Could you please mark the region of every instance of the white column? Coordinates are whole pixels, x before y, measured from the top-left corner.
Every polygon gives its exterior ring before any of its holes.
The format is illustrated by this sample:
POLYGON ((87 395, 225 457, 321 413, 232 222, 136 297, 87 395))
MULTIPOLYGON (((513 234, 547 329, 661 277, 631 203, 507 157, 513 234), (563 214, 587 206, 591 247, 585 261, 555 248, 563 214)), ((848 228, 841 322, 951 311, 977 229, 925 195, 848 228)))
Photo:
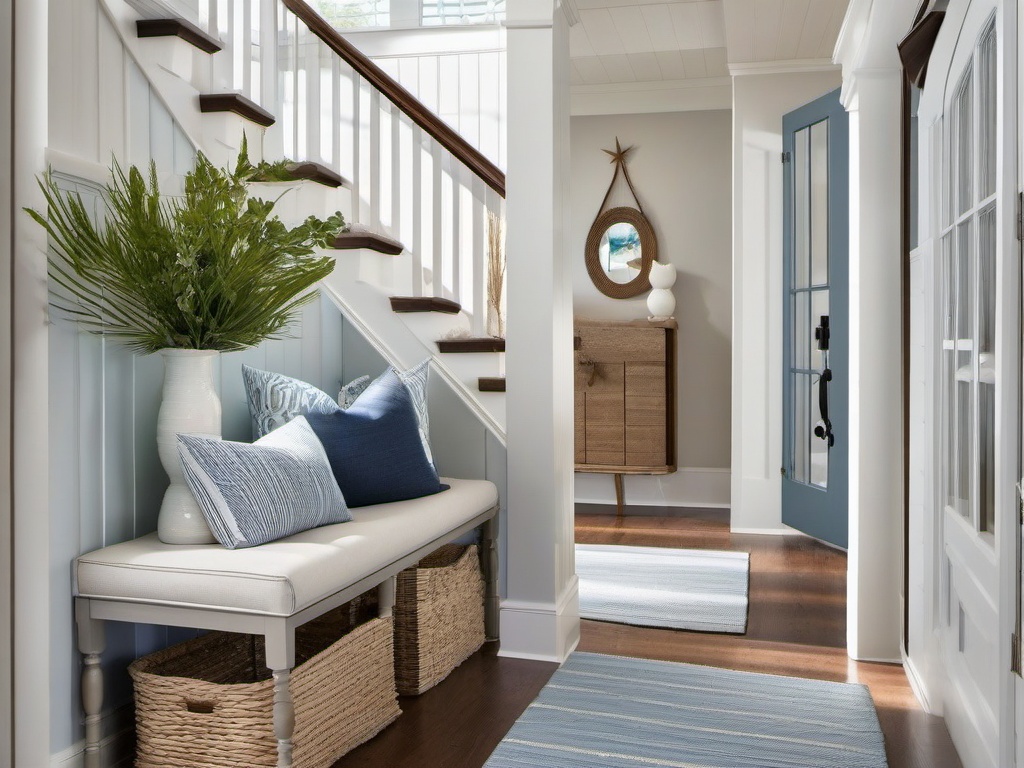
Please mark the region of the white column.
POLYGON ((849 553, 847 627, 848 653, 854 659, 900 661, 901 624, 900 602, 903 495, 901 285, 900 182, 901 71, 895 69, 854 72, 844 85, 844 103, 850 115, 850 374, 849 553))
POLYGON ((507 393, 508 500, 507 525, 507 594, 500 607, 501 655, 562 661, 574 647, 579 637, 578 602, 573 543, 572 308, 570 263, 564 239, 567 232, 569 139, 568 68, 568 31, 565 19, 552 0, 519 0, 510 4, 507 25, 508 163, 506 208, 508 268, 507 393))
MULTIPOLYGON (((14 0, 14 95, 13 212, 12 224, 13 242, 13 434, 14 612, 15 766, 44 766, 50 763, 49 591, 50 585, 49 541, 48 412, 48 336, 47 331, 46 240, 42 229, 19 210, 24 206, 41 207, 42 200, 34 178, 46 168, 44 154, 48 133, 48 4, 30 0, 14 0)), ((70 699, 63 706, 76 706, 70 699)))
MULTIPOLYGON (((12 611, 11 597, 12 535, 11 459, 13 451, 11 424, 12 384, 11 357, 13 338, 10 322, 12 296, 10 280, 2 280, 0 284, 0 315, 3 319, 0 334, 0 438, 0 488, 4 489, 0 494, 0 637, 10 638, 12 611)), ((13 73, 10 57, 5 57, 0 63, 0 101, 5 107, 0 125, 0 146, 4 147, 0 169, 0 232, 10 232, 13 211, 12 198, 12 117, 13 73)), ((0 768, 12 768, 13 752, 9 747, 13 737, 12 649, 9 642, 0 642, 0 746, 0 768)), ((0 13, 0 50, 10 50, 12 43, 12 5, 7 2, 0 13)), ((12 249, 10 239, 5 239, 0 245, 0 274, 9 275, 12 263, 12 249)))

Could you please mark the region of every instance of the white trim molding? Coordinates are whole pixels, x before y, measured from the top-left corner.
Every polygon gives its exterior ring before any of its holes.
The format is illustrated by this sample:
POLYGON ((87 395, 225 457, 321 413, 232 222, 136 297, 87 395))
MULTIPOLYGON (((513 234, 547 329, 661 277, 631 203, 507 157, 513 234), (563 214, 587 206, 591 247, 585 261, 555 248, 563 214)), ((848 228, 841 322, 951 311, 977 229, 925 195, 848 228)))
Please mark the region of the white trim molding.
MULTIPOLYGON (((135 753, 134 707, 126 706, 106 713, 101 720, 101 730, 105 735, 100 744, 100 765, 111 768, 127 768, 132 765, 135 753)), ((86 740, 82 739, 66 749, 52 755, 49 764, 50 768, 84 768, 85 762, 84 753, 86 740)))
POLYGON ((501 644, 498 656, 562 663, 577 646, 580 638, 579 609, 579 585, 578 576, 574 575, 556 603, 546 603, 511 600, 502 600, 500 616, 500 632, 501 644))
POLYGON ((732 82, 730 77, 717 77, 674 80, 593 84, 579 84, 571 86, 571 112, 572 116, 618 114, 631 114, 715 110, 727 110, 732 108, 732 82))
POLYGON ((729 64, 730 75, 734 77, 749 75, 784 74, 810 72, 818 72, 837 71, 841 68, 830 59, 801 59, 752 62, 737 62, 729 64))
MULTIPOLYGON (((647 476, 639 475, 624 476, 625 504, 633 506, 658 506, 688 508, 707 508, 726 509, 730 508, 731 472, 729 468, 682 467, 672 474, 647 476)), ((615 496, 612 475, 593 473, 575 473, 575 502, 580 503, 615 504, 615 496)))

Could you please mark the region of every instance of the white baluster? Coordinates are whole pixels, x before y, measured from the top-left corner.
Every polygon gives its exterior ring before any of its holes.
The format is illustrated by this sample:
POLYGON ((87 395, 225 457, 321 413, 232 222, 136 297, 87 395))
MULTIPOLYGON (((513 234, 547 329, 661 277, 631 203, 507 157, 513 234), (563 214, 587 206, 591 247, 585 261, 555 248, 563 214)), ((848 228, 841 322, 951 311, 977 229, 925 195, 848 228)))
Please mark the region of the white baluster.
POLYGON ((481 337, 486 335, 488 310, 487 289, 489 270, 489 260, 486 235, 487 213, 484 204, 484 183, 475 175, 472 181, 472 242, 470 252, 464 255, 471 265, 472 283, 473 309, 471 330, 474 336, 481 337))
POLYGON ((342 156, 342 128, 341 105, 342 94, 341 59, 334 55, 331 59, 331 83, 332 103, 330 129, 330 155, 332 167, 344 176, 342 156))
POLYGON ((425 248, 425 242, 423 234, 423 194, 422 159, 424 151, 422 129, 416 125, 412 125, 412 237, 411 241, 413 278, 412 285, 413 296, 424 296, 425 276, 423 272, 423 256, 425 248))
POLYGON ((381 222, 380 211, 381 148, 380 133, 381 114, 380 93, 375 88, 371 88, 370 95, 370 103, 369 150, 370 154, 369 183, 369 223, 371 227, 378 228, 381 222))
POLYGON ((365 158, 363 149, 366 144, 366 139, 364 134, 363 97, 363 85, 361 76, 353 71, 353 104, 352 108, 353 122, 353 161, 354 165, 353 182, 355 195, 353 202, 353 216, 357 222, 366 222, 368 215, 366 188, 366 169, 364 165, 365 158))
POLYGON ((236 48, 236 85, 245 96, 259 103, 261 98, 254 90, 252 72, 254 60, 253 37, 253 18, 251 1, 246 0, 236 0, 237 18, 238 25, 237 36, 238 44, 236 48))
POLYGON ((461 303, 464 294, 462 283, 462 262, 465 257, 464 246, 468 247, 468 243, 464 243, 461 225, 462 221, 462 204, 461 163, 450 154, 447 154, 451 189, 450 196, 451 203, 450 214, 451 239, 450 243, 451 265, 451 282, 453 293, 452 300, 461 303))
POLYGON ((320 135, 321 111, 320 90, 321 68, 321 41, 314 35, 310 33, 305 36, 304 46, 305 94, 304 92, 306 116, 305 147, 301 157, 296 157, 295 160, 320 160, 322 157, 320 135))
POLYGON ((430 143, 431 149, 433 186, 430 204, 433 240, 432 255, 432 269, 433 295, 437 297, 445 297, 445 285, 443 267, 443 229, 442 225, 444 208, 443 201, 442 147, 432 139, 430 143))
POLYGON ((283 137, 283 98, 279 91, 279 53, 278 49, 279 33, 279 0, 262 0, 260 7, 259 34, 259 57, 260 77, 258 102, 280 119, 264 131, 263 157, 276 158, 284 154, 283 137))
POLYGON ((392 234, 401 240, 408 234, 402 230, 401 209, 402 188, 401 183, 402 156, 401 145, 401 111, 392 104, 390 108, 391 116, 391 188, 390 192, 391 198, 391 224, 392 234))

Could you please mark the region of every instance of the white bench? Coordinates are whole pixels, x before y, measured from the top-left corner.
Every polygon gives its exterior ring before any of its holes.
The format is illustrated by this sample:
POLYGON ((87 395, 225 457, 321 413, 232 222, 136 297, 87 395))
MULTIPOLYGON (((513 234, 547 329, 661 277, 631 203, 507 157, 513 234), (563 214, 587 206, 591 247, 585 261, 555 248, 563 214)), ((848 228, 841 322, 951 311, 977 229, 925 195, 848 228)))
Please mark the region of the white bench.
POLYGON ((376 586, 382 616, 390 616, 394 604, 396 575, 439 547, 482 525, 481 556, 485 580, 485 629, 488 640, 497 639, 498 612, 496 530, 497 490, 489 481, 444 479, 452 488, 441 493, 417 499, 353 509, 351 522, 321 527, 253 548, 229 550, 217 545, 167 545, 153 534, 85 554, 76 559, 74 572, 79 651, 84 655, 82 694, 86 731, 85 768, 98 768, 103 682, 99 659, 104 647, 104 620, 134 622, 264 635, 266 643, 266 661, 274 680, 274 729, 278 744, 278 768, 290 767, 295 716, 289 690, 290 673, 295 661, 294 629, 376 586))

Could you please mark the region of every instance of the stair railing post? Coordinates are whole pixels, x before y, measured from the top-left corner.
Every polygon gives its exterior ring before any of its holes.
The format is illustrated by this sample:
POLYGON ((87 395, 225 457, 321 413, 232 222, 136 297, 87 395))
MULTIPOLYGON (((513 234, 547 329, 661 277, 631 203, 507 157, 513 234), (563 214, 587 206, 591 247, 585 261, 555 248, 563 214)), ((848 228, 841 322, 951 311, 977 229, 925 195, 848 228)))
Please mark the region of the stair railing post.
POLYGON ((275 123, 263 132, 263 157, 268 158, 284 157, 282 109, 283 105, 279 89, 280 74, 279 70, 280 20, 280 0, 250 0, 259 3, 259 58, 260 64, 259 103, 279 118, 275 123))

